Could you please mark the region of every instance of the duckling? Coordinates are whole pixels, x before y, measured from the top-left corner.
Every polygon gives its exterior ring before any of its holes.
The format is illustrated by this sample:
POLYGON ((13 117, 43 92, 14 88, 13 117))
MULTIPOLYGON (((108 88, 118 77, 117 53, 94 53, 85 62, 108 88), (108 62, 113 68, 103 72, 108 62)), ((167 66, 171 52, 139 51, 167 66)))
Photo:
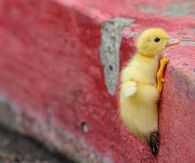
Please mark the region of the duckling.
POLYGON ((167 55, 164 55, 160 62, 160 67, 158 71, 159 63, 159 54, 164 51, 167 47, 178 44, 180 40, 170 38, 165 30, 158 28, 151 28, 144 31, 139 37, 136 44, 137 50, 136 54, 133 57, 127 64, 124 68, 121 73, 120 96, 119 102, 120 108, 120 116, 122 120, 130 130, 133 135, 137 136, 147 142, 153 155, 157 155, 158 153, 160 142, 160 138, 158 130, 158 102, 162 89, 163 81, 164 83, 163 73, 165 66, 168 62, 167 55))

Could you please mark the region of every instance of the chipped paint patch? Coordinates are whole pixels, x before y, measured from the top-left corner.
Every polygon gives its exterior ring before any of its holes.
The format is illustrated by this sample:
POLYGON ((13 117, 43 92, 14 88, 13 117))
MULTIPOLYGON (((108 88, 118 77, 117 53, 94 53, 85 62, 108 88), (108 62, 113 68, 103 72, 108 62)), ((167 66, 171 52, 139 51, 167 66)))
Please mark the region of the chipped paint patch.
POLYGON ((195 15, 194 6, 193 2, 191 1, 184 3, 174 2, 169 4, 167 8, 163 9, 159 9, 154 7, 143 7, 139 10, 146 13, 157 13, 161 14, 165 16, 169 16, 173 17, 184 16, 195 15))
POLYGON ((146 13, 159 13, 161 11, 159 9, 152 7, 143 7, 139 10, 146 13))
POLYGON ((127 36, 127 38, 135 37, 139 35, 139 32, 130 32, 127 36))
POLYGON ((195 41, 188 41, 184 40, 182 41, 181 41, 180 45, 188 45, 195 46, 195 41))
POLYGON ((135 19, 120 18, 116 18, 104 22, 101 29, 101 36, 100 55, 101 61, 104 66, 104 77, 105 81, 108 91, 111 95, 114 95, 116 88, 117 83, 119 74, 119 64, 120 54, 119 54, 122 36, 122 30, 126 27, 130 26, 130 22, 131 24, 134 20, 135 19))
POLYGON ((190 3, 179 3, 173 2, 175 3, 171 3, 167 9, 163 11, 163 15, 168 16, 172 16, 176 17, 177 16, 186 16, 190 14, 190 5, 191 7, 190 3))

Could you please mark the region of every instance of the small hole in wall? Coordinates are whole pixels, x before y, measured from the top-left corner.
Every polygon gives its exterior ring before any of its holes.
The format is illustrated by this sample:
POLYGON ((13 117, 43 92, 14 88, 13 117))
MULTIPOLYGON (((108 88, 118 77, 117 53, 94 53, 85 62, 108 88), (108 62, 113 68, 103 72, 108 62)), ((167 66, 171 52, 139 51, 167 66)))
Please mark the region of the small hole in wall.
POLYGON ((88 131, 88 126, 86 122, 82 122, 81 126, 82 128, 83 133, 87 133, 88 131))
POLYGON ((109 66, 110 71, 114 70, 113 69, 112 65, 109 65, 109 66))

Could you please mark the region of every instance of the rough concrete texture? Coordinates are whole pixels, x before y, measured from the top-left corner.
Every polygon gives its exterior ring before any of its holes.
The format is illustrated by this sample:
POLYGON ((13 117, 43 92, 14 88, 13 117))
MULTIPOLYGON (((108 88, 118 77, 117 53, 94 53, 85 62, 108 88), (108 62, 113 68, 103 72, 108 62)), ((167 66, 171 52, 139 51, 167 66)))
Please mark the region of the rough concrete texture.
MULTIPOLYGON (((99 52, 101 41, 101 27, 104 22, 115 17, 125 17, 129 19, 134 19, 130 28, 123 29, 120 51, 120 70, 135 51, 135 35, 129 33, 138 33, 146 28, 159 26, 167 30, 171 36, 180 39, 185 42, 194 42, 195 28, 195 18, 191 16, 165 17, 162 12, 154 14, 141 12, 142 4, 163 10, 167 8, 174 2, 170 0, 159 1, 153 0, 128 1, 124 0, 106 0, 102 2, 98 0, 49 0, 45 1, 29 0, 0 0, 0 79, 0 91, 3 103, 7 103, 1 111, 1 121, 23 133, 35 137, 46 144, 52 149, 56 149, 67 154, 71 158, 80 162, 115 162, 119 163, 134 162, 194 162, 195 149, 194 134, 194 110, 195 106, 194 99, 194 74, 194 57, 195 45, 181 45, 170 48, 166 52, 170 60, 165 73, 165 81, 159 111, 159 129, 161 136, 161 144, 158 156, 154 157, 151 153, 147 144, 134 137, 119 119, 118 108, 118 88, 113 96, 108 91, 104 78, 104 69, 99 52)), ((186 3, 189 1, 180 0, 176 3, 186 3)))
MULTIPOLYGON (((67 130, 54 127, 52 122, 47 123, 41 120, 41 118, 37 115, 33 113, 27 115, 23 112, 21 116, 18 116, 18 112, 16 112, 15 107, 16 109, 16 105, 11 102, 8 98, 1 98, 0 101, 0 105, 1 115, 0 119, 1 119, 0 123, 4 125, 5 127, 9 128, 13 131, 19 131, 24 135, 36 138, 38 141, 44 143, 45 147, 52 153, 61 152, 62 154, 64 153, 66 158, 72 160, 68 162, 84 162, 82 163, 89 162, 100 162, 97 160, 100 160, 106 162, 110 159, 106 157, 101 157, 91 149, 89 145, 87 146, 83 140, 78 141, 76 136, 68 132, 67 130)), ((19 158, 16 160, 22 160, 22 156, 18 153, 22 153, 22 149, 18 149, 16 153, 14 154, 14 158, 19 158)), ((31 156, 29 152, 29 156, 24 156, 26 155, 24 154, 23 158, 25 159, 27 157, 29 159, 33 157, 33 152, 31 156)), ((24 145, 25 143, 28 145, 26 140, 24 140, 24 145)), ((44 152, 42 156, 43 157, 45 156, 44 152)), ((59 159, 63 161, 63 158, 59 159)), ((19 143, 18 141, 18 145, 19 147, 19 143)), ((12 153, 14 152, 12 149, 12 153)), ((21 146, 22 148, 22 143, 21 146)))
POLYGON ((29 137, 26 137, 10 130, 8 130, 3 126, 0 125, 0 163, 73 163, 73 162, 69 160, 64 158, 61 154, 57 153, 53 153, 49 151, 40 143, 29 137))
POLYGON ((119 72, 119 64, 120 52, 120 48, 122 37, 122 30, 126 27, 130 26, 130 23, 133 22, 133 19, 117 18, 114 19, 106 21, 102 24, 101 32, 101 36, 100 55, 101 61, 104 66, 104 77, 105 81, 108 91, 111 95, 114 95, 115 93, 116 88, 118 80, 119 72))

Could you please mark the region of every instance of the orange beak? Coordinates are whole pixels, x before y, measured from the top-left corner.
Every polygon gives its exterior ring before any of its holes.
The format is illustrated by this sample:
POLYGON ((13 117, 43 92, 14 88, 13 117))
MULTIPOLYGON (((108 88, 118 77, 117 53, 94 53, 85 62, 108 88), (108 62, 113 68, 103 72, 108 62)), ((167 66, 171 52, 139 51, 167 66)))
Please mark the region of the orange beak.
POLYGON ((180 42, 180 40, 172 38, 169 38, 168 41, 167 45, 165 46, 168 47, 179 44, 180 42))

